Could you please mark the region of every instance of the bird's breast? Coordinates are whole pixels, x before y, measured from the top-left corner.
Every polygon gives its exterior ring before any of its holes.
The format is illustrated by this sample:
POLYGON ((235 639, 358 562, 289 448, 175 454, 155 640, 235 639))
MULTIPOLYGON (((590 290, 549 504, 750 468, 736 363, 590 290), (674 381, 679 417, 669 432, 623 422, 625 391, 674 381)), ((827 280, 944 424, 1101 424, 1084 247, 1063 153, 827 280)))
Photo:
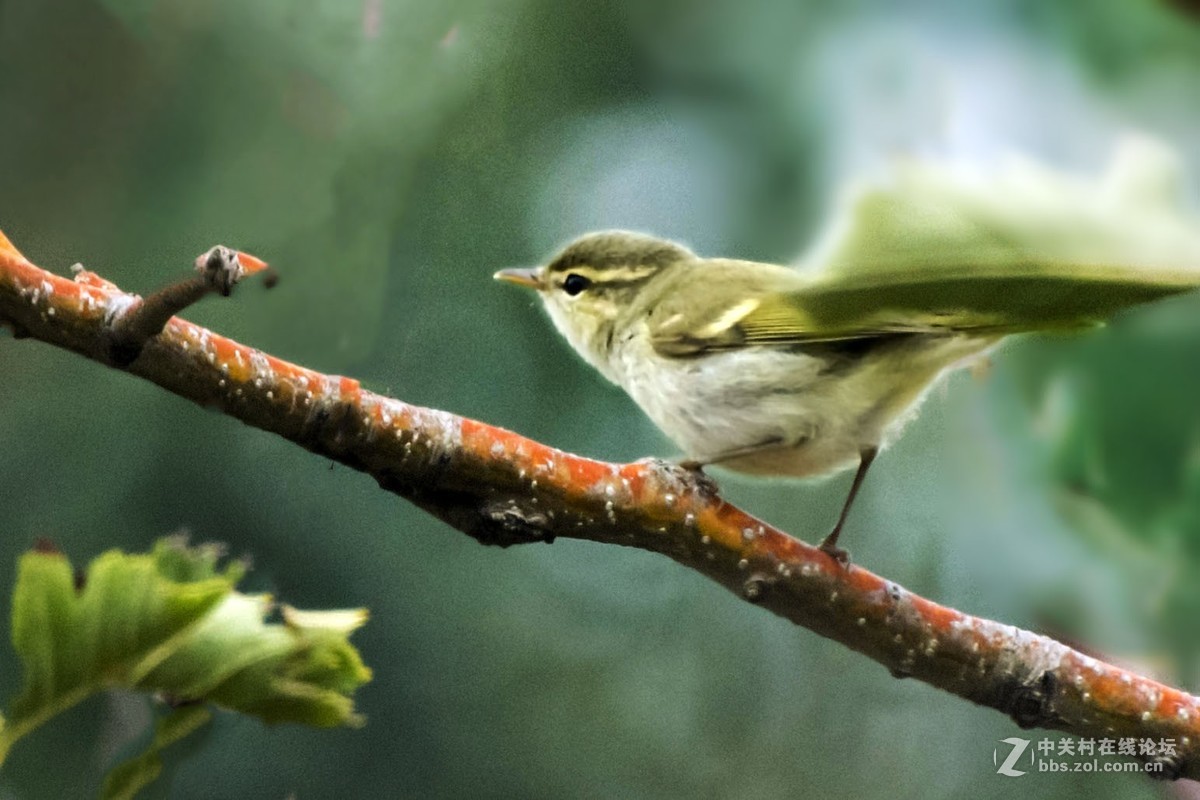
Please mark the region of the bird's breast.
POLYGON ((944 369, 985 346, 987 342, 919 341, 844 361, 794 348, 755 347, 713 352, 688 358, 663 357, 654 350, 648 336, 634 336, 618 343, 611 362, 616 380, 659 428, 683 450, 686 457, 748 473, 802 477, 826 474, 854 465, 862 448, 883 446, 897 432, 944 369))
POLYGON ((825 464, 808 464, 804 454, 843 426, 838 401, 829 395, 822 377, 823 359, 775 349, 748 349, 711 353, 688 358, 662 357, 650 346, 648 337, 627 341, 615 360, 620 384, 650 418, 691 460, 713 461, 769 443, 782 444, 793 452, 781 464, 775 455, 769 468, 755 471, 752 457, 729 463, 732 468, 774 474, 805 475, 828 470, 825 464))

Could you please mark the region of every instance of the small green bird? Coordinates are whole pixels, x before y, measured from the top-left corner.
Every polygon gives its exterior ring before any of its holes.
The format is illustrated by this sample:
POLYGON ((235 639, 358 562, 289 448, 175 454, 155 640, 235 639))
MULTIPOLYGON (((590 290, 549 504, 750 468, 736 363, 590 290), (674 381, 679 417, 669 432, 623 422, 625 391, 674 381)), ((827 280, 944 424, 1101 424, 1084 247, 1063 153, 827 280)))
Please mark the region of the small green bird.
POLYGON ((1200 227, 1181 213, 1173 196, 1173 162, 1160 150, 1141 143, 1119 156, 1105 183, 1087 184, 1023 163, 980 183, 940 167, 907 164, 889 186, 858 193, 802 269, 740 260, 700 257, 682 245, 638 233, 615 231, 588 234, 568 245, 543 267, 497 271, 495 278, 536 289, 557 329, 586 361, 623 389, 684 452, 692 468, 713 464, 750 474, 802 477, 830 474, 857 464, 857 471, 838 520, 820 548, 845 564, 849 557, 837 544, 851 506, 876 455, 895 439, 938 377, 982 354, 1010 333, 1091 328, 1124 308, 1200 286, 1200 227))

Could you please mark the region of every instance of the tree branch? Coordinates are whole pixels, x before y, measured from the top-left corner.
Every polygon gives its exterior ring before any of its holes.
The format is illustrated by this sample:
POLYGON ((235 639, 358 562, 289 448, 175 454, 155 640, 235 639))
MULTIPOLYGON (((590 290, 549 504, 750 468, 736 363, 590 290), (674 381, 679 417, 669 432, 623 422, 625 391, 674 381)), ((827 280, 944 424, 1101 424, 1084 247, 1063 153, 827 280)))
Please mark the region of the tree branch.
POLYGON ((938 605, 860 567, 843 568, 829 557, 723 501, 711 486, 687 471, 656 460, 613 465, 565 453, 484 423, 366 392, 354 379, 321 374, 270 356, 175 317, 159 333, 146 336, 128 364, 113 356, 112 344, 126 312, 140 301, 87 271, 70 280, 45 272, 23 258, 0 233, 0 321, 14 331, 124 369, 172 392, 374 476, 379 484, 485 544, 506 545, 568 537, 657 551, 725 586, 740 597, 870 657, 899 677, 909 677, 1009 715, 1019 726, 1058 729, 1082 737, 1151 739, 1169 744, 1165 751, 1137 756, 1163 765, 1157 776, 1200 778, 1200 699, 1075 650, 1049 638, 938 605))

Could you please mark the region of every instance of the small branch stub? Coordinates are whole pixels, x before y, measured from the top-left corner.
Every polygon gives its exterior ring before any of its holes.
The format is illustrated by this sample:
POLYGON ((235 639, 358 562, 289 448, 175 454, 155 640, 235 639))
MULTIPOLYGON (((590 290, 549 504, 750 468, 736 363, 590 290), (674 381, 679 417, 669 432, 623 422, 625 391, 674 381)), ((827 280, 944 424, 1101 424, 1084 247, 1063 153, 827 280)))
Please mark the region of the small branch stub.
POLYGON ((268 266, 265 262, 253 256, 222 245, 217 245, 198 257, 195 262, 196 271, 202 276, 209 287, 225 296, 229 295, 235 285, 248 275, 267 270, 268 266))
MULTIPOLYGON (((228 296, 235 285, 247 276, 270 269, 265 262, 249 254, 218 244, 198 257, 195 262, 196 276, 186 278, 171 284, 142 299, 134 297, 131 302, 113 305, 118 310, 111 318, 110 339, 110 358, 117 366, 126 367, 135 360, 150 339, 162 332, 170 319, 211 292, 218 292, 223 296, 228 296)), ((276 281, 270 280, 267 285, 273 286, 276 281)))

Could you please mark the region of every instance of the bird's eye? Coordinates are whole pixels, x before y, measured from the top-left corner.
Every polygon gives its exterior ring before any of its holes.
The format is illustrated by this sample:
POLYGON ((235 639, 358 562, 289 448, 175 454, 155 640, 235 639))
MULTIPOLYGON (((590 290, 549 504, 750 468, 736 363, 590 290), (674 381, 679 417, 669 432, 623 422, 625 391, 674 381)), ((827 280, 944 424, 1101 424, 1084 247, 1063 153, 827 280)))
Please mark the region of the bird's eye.
POLYGON ((562 285, 563 289, 568 296, 576 296, 586 289, 591 285, 591 281, 587 278, 577 273, 571 273, 566 276, 562 285))

